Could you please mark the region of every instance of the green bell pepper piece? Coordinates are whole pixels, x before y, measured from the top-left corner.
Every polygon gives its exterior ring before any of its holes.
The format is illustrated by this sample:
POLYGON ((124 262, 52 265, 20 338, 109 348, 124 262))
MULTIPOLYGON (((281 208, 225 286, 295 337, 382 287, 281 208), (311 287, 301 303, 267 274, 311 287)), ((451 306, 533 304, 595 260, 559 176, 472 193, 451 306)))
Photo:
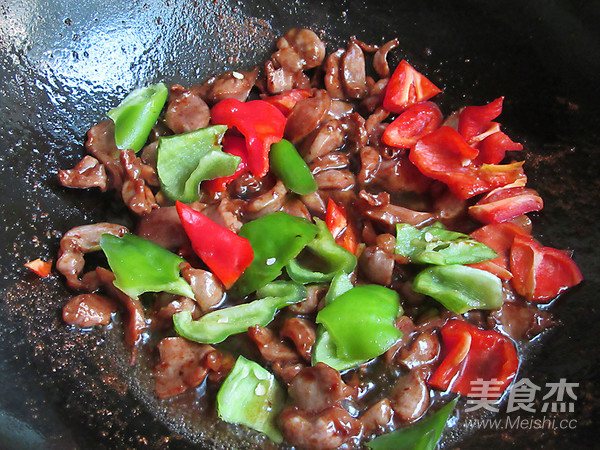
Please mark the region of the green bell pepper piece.
POLYGON ((218 391, 216 400, 218 414, 221 419, 230 423, 242 424, 263 433, 276 443, 281 443, 283 438, 277 426, 277 419, 283 408, 286 395, 283 389, 272 374, 255 362, 248 360, 242 356, 238 356, 236 363, 218 391))
POLYGON ((276 212, 250 222, 243 225, 238 234, 249 241, 254 252, 254 258, 251 264, 244 272, 232 288, 234 294, 240 296, 248 295, 281 275, 283 267, 291 259, 297 256, 304 247, 314 238, 318 231, 317 226, 305 219, 297 217, 281 212, 276 212))
POLYGON ((502 306, 504 299, 501 280, 497 276, 485 271, 462 265, 450 265, 429 267, 417 275, 413 283, 413 290, 432 297, 448 309, 456 313, 461 314, 473 309, 497 309, 502 306))
POLYGON ((107 234, 102 234, 100 241, 100 246, 106 255, 109 265, 115 276, 114 286, 129 296, 135 298, 146 292, 166 292, 187 297, 194 298, 194 294, 191 287, 180 275, 179 266, 185 260, 180 257, 146 239, 128 233, 120 237, 107 234))
POLYGON ((199 199, 199 186, 202 181, 234 174, 241 161, 240 157, 222 151, 221 141, 228 127, 224 125, 216 125, 182 134, 164 137, 160 137, 157 152, 157 171, 162 189, 172 200, 179 200, 185 203, 190 203, 199 199))
POLYGON ((337 348, 337 356, 344 359, 361 360, 366 360, 379 356, 390 348, 400 337, 401 333, 395 326, 395 320, 402 313, 397 292, 378 285, 366 285, 355 287, 344 293, 320 311, 315 319, 317 323, 323 324, 337 348))
POLYGON ((284 184, 288 189, 297 194, 304 195, 314 192, 319 188, 309 168, 292 143, 282 138, 282 140, 271 145, 269 156, 271 169, 275 174, 284 184))
POLYGON ((300 302, 306 298, 306 288, 299 284, 287 281, 275 281, 258 290, 257 295, 261 298, 252 302, 210 312, 194 322, 190 311, 183 311, 173 315, 173 319, 175 330, 179 335, 189 340, 201 343, 217 343, 221 342, 231 335, 246 332, 248 328, 257 325, 264 327, 273 320, 278 310, 286 306, 300 302))
POLYGON ((336 243, 325 222, 315 217, 315 222, 318 229, 316 236, 306 247, 304 251, 309 253, 310 259, 318 261, 316 264, 320 270, 314 270, 305 266, 300 262, 300 258, 291 259, 286 266, 286 270, 291 279, 300 283, 323 283, 331 281, 338 272, 351 273, 356 266, 357 262, 356 256, 336 243))
POLYGON ((350 279, 350 274, 343 272, 338 272, 332 280, 324 300, 326 306, 342 294, 346 292, 354 287, 350 279))
POLYGON ((145 144, 151 131, 157 120, 168 97, 168 87, 163 83, 137 89, 132 92, 115 108, 110 110, 107 114, 113 121, 115 125, 115 141, 118 148, 122 150, 131 149, 137 153, 145 144))
POLYGON ((420 420, 413 424, 380 436, 365 444, 366 446, 374 450, 434 450, 438 443, 445 428, 449 417, 452 413, 458 400, 458 398, 445 405, 434 413, 420 420))
POLYGON ((492 259, 498 256, 494 250, 464 234, 447 230, 439 223, 419 229, 406 223, 398 223, 396 227, 396 241, 395 252, 408 258, 415 263, 440 265, 463 264, 470 264, 492 259))

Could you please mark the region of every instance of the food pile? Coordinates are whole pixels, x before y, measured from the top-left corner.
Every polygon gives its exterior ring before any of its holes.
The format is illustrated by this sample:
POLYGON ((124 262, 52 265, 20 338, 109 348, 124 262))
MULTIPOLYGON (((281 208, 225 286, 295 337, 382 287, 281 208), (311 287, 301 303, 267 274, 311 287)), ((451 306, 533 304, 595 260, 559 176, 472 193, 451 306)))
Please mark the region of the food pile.
POLYGON ((59 171, 62 186, 107 191, 126 205, 136 226, 105 223, 78 226, 63 235, 56 267, 77 294, 63 307, 64 322, 82 328, 105 325, 118 313, 125 323, 125 340, 136 364, 136 347, 148 335, 157 341, 154 375, 156 396, 165 399, 208 384, 216 388, 216 414, 226 422, 244 425, 273 441, 305 448, 435 446, 456 403, 457 394, 499 400, 516 376, 519 364, 516 348, 553 324, 550 313, 537 307, 583 280, 569 253, 541 245, 532 235, 528 213, 541 210, 544 202, 528 183, 519 157, 522 145, 511 140, 496 120, 502 111, 503 97, 482 106, 469 106, 446 115, 432 99, 442 91, 404 59, 391 72, 387 54, 400 45, 396 38, 378 47, 352 37, 347 46, 327 55, 324 42, 310 29, 292 29, 277 41, 277 49, 263 67, 247 72, 230 71, 192 87, 158 84, 135 90, 87 132, 86 155, 73 169, 59 171), (84 273, 86 253, 103 252, 107 263, 84 273), (474 385, 493 381, 494 389, 478 394, 474 385), (237 339, 246 345, 227 345, 237 339))

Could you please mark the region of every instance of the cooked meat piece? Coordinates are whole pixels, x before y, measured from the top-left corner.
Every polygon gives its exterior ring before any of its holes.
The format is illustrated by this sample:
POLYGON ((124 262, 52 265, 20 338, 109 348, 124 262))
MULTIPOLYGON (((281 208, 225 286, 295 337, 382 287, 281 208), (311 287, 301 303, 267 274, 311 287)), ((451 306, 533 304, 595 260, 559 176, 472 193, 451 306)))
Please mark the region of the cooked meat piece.
POLYGON ((157 157, 158 141, 155 141, 143 147, 140 158, 141 158, 143 164, 152 167, 156 172, 157 162, 157 157))
POLYGON ((348 115, 354 111, 354 107, 351 103, 339 100, 332 100, 330 108, 328 112, 328 116, 332 119, 339 119, 347 115, 348 115))
POLYGON ((396 319, 395 323, 395 327, 402 332, 402 335, 398 341, 384 354, 386 362, 388 365, 392 363, 395 358, 396 354, 402 349, 406 347, 412 340, 414 336, 416 328, 411 318, 405 315, 402 315, 396 319))
POLYGON ((377 246, 382 250, 389 254, 394 255, 396 242, 396 237, 388 233, 377 235, 376 240, 377 246))
POLYGON ((400 351, 396 358, 397 361, 410 370, 426 365, 430 365, 435 363, 440 353, 440 344, 438 336, 430 331, 419 334, 418 336, 413 342, 410 349, 405 348, 400 351))
POLYGON ((348 170, 344 169, 342 170, 332 169, 317 173, 314 177, 319 189, 326 189, 347 190, 352 189, 355 185, 355 176, 348 170))
POLYGON ((357 39, 356 36, 351 36, 350 41, 355 43, 360 47, 363 52, 368 53, 376 53, 379 48, 379 46, 375 44, 368 44, 362 41, 357 39))
POLYGON ((346 134, 346 150, 352 153, 357 152, 368 143, 368 136, 365 125, 365 120, 359 113, 352 113, 340 119, 346 134))
POLYGON ((306 367, 306 364, 300 362, 292 361, 276 361, 272 363, 272 368, 273 372, 281 378, 288 386, 291 382, 300 371, 306 367))
POLYGON ((108 223, 96 223, 98 224, 85 225, 74 228, 64 234, 60 242, 60 248, 56 265, 57 270, 66 278, 67 283, 72 289, 94 291, 98 285, 92 281, 96 278, 93 276, 80 280, 79 275, 85 266, 84 254, 94 251, 100 250, 100 239, 102 235, 106 233, 121 237, 130 231, 125 227, 120 225, 108 223))
POLYGON ((309 163, 316 159, 342 147, 344 143, 345 134, 341 126, 341 122, 336 119, 331 119, 324 123, 314 132, 309 135, 302 143, 299 149, 305 161, 309 163))
POLYGON ((288 391, 297 406, 304 411, 315 413, 319 412, 329 407, 337 404, 347 396, 346 385, 342 380, 339 372, 323 363, 320 362, 313 366, 305 368, 294 378, 290 384, 288 391))
POLYGON ((385 286, 391 285, 394 266, 395 261, 394 256, 386 252, 377 246, 372 246, 370 247, 366 247, 359 257, 359 266, 362 272, 371 282, 385 286))
POLYGON ((236 197, 244 200, 248 200, 267 190, 273 183, 271 177, 267 176, 262 178, 258 178, 248 172, 242 174, 230 183, 230 192, 236 197))
POLYGON ((384 77, 371 85, 369 85, 367 76, 367 92, 365 96, 362 100, 360 104, 360 110, 368 114, 373 112, 382 105, 383 99, 385 92, 389 79, 384 77))
POLYGON ((188 262, 180 264, 180 269, 183 277, 191 286, 194 293, 195 299, 202 312, 206 312, 220 303, 223 299, 225 289, 219 280, 210 272, 205 270, 193 268, 188 262))
POLYGON ((365 201, 369 206, 374 207, 379 207, 388 205, 390 202, 390 194, 384 191, 377 194, 373 194, 366 192, 364 189, 359 191, 359 198, 365 201))
POLYGON ((321 218, 325 218, 326 208, 326 203, 319 192, 317 191, 310 194, 304 195, 300 197, 302 201, 306 206, 311 214, 321 218))
POLYGON ((291 198, 286 201, 284 205, 282 210, 286 213, 294 216, 304 218, 311 221, 311 216, 308 210, 302 201, 297 198, 291 198))
POLYGON ((296 304, 288 306, 288 310, 294 314, 309 314, 315 312, 321 299, 326 293, 326 287, 317 284, 315 285, 310 285, 306 286, 307 290, 307 296, 306 300, 296 304))
POLYGON ((339 406, 334 406, 316 414, 310 413, 294 407, 285 408, 279 418, 282 432, 286 440, 290 443, 301 448, 322 449, 335 449, 354 438, 360 436, 362 430, 362 426, 359 420, 352 417, 349 413, 339 406))
POLYGON ((232 199, 225 197, 217 203, 204 208, 202 211, 208 218, 236 233, 239 231, 243 224, 241 219, 246 202, 238 199, 232 199))
POLYGON ((235 364, 236 360, 232 355, 218 351, 208 353, 205 359, 205 365, 209 370, 208 379, 213 382, 222 382, 227 376, 235 364))
POLYGON ((366 74, 365 59, 363 51, 355 41, 351 41, 341 59, 341 75, 343 88, 346 98, 353 99, 359 99, 364 97, 366 93, 366 74))
POLYGON ((194 319, 199 318, 200 314, 196 304, 192 299, 181 296, 175 296, 171 294, 163 294, 169 301, 165 304, 157 299, 155 300, 155 304, 150 313, 150 320, 152 328, 157 329, 165 329, 173 326, 173 322, 172 318, 174 314, 184 311, 190 311, 194 319))
POLYGON ((114 122, 109 119, 92 126, 87 133, 87 139, 85 145, 87 152, 98 160, 104 165, 108 176, 108 186, 119 191, 120 191, 124 172, 120 162, 120 152, 115 143, 114 128, 114 122))
POLYGON ((389 232, 395 232, 394 228, 396 223, 407 223, 414 226, 420 226, 428 224, 434 220, 433 214, 426 212, 415 211, 407 208, 391 204, 379 207, 368 207, 363 210, 363 215, 380 223, 387 226, 389 232))
POLYGON ((172 206, 168 207, 162 207, 153 210, 148 214, 144 215, 140 220, 137 227, 136 234, 141 237, 145 238, 162 247, 171 250, 177 250, 189 242, 182 225, 175 207, 172 206))
POLYGON ((334 151, 335 152, 330 152, 314 160, 309 166, 313 175, 326 170, 333 169, 341 169, 349 167, 350 161, 348 155, 342 152, 334 151))
POLYGON ((304 319, 295 317, 286 319, 280 332, 280 337, 290 339, 294 344, 300 356, 310 363, 311 360, 312 350, 316 337, 316 327, 314 322, 304 319))
MULTIPOLYGON (((381 123, 389 117, 390 113, 382 107, 376 109, 373 113, 369 115, 365 122, 365 128, 369 136, 369 142, 371 139, 371 135, 375 133, 378 138, 378 126, 382 125, 381 123)), ((383 124, 384 127, 387 127, 387 124, 383 124)), ((377 141, 377 139, 374 140, 377 141)))
MULTIPOLYGON (((158 141, 160 137, 173 135, 173 132, 168 128, 163 120, 159 118, 157 122, 151 130, 148 140, 150 143, 154 143, 158 141)), ((144 160, 143 156, 142 158, 145 164, 149 164, 144 160)))
POLYGON ((213 105, 224 99, 233 98, 242 102, 246 101, 250 92, 256 81, 258 73, 258 67, 255 67, 251 72, 238 72, 236 71, 228 72, 217 77, 209 78, 202 87, 204 94, 204 99, 209 105, 213 105))
POLYGON ((158 205, 151 190, 146 184, 144 177, 142 175, 143 165, 140 159, 135 156, 134 150, 121 150, 121 164, 125 171, 126 177, 124 178, 121 192, 124 203, 128 206, 130 210, 137 214, 146 214, 150 212, 154 209, 158 208, 158 205))
POLYGON ((208 106, 200 96, 197 88, 186 89, 179 85, 174 85, 170 87, 169 102, 165 116, 165 124, 176 134, 180 134, 200 129, 208 126, 210 119, 210 111, 208 106))
POLYGON ((107 187, 107 177, 104 166, 94 157, 86 155, 82 160, 78 162, 74 168, 69 170, 59 170, 58 177, 59 181, 62 186, 73 188, 87 188, 98 187, 101 191, 105 191, 107 187))
POLYGON ((467 213, 467 206, 465 201, 459 198, 449 190, 445 190, 440 196, 436 196, 434 202, 434 214, 440 219, 454 219, 467 213))
POLYGON ((378 151, 372 147, 368 146, 363 146, 360 150, 361 169, 358 175, 358 182, 362 185, 371 183, 375 177, 381 164, 381 157, 378 151))
POLYGON ((325 90, 316 90, 314 96, 298 101, 292 110, 287 120, 284 132, 285 138, 296 144, 318 127, 321 122, 327 117, 327 113, 331 105, 331 99, 325 90))
POLYGON ((383 159, 374 183, 389 192, 402 192, 407 191, 421 193, 425 193, 430 186, 432 180, 426 177, 412 164, 404 153, 401 153, 392 159, 383 159))
POLYGON ((345 95, 343 90, 340 70, 342 57, 345 53, 345 49, 339 49, 328 56, 325 65, 325 69, 324 82, 326 90, 332 99, 345 99, 345 95))
POLYGON ((96 294, 82 294, 74 297, 64 306, 62 316, 64 321, 68 324, 83 328, 93 327, 97 325, 107 325, 111 322, 112 314, 116 312, 117 306, 113 300, 104 296, 96 294))
POLYGON ((160 356, 160 361, 156 366, 154 370, 155 388, 156 395, 160 398, 169 398, 180 394, 188 389, 199 386, 204 380, 208 373, 205 360, 208 354, 215 352, 215 349, 209 345, 192 342, 180 337, 170 337, 161 340, 157 345, 160 356))
POLYGON ((414 422, 425 414, 430 404, 430 397, 429 390, 425 382, 417 372, 413 370, 406 375, 398 378, 392 390, 390 399, 393 408, 397 416, 404 422, 414 422))
POLYGON ((295 76, 293 72, 286 71, 283 67, 276 68, 272 61, 266 61, 265 66, 266 90, 271 94, 279 94, 293 89, 294 85, 295 76))
POLYGON ((248 329, 248 336, 254 341, 263 357, 269 362, 282 361, 299 361, 299 356, 293 349, 276 337, 270 329, 264 328, 257 325, 248 329))
POLYGON ((313 68, 319 66, 325 58, 325 45, 313 31, 308 29, 298 29, 294 28, 289 30, 284 36, 277 41, 277 45, 278 51, 272 55, 272 59, 287 71, 292 72, 296 72, 313 68))
POLYGON ((399 45, 399 41, 396 37, 386 43, 378 49, 374 56, 373 61, 373 66, 380 78, 386 78, 390 75, 390 71, 389 66, 387 60, 387 56, 390 51, 395 48, 399 45))
POLYGON ((360 416, 360 420, 363 426, 364 434, 368 435, 374 432, 381 433, 389 430, 393 424, 393 419, 394 411, 388 398, 381 400, 372 406, 360 416))
POLYGON ((499 310, 494 311, 489 315, 488 324, 517 341, 532 339, 546 329, 555 324, 550 313, 531 306, 505 302, 499 310))
POLYGON ((274 187, 265 193, 249 201, 246 208, 246 212, 248 216, 252 220, 280 210, 283 206, 286 200, 287 189, 281 180, 278 180, 274 187))

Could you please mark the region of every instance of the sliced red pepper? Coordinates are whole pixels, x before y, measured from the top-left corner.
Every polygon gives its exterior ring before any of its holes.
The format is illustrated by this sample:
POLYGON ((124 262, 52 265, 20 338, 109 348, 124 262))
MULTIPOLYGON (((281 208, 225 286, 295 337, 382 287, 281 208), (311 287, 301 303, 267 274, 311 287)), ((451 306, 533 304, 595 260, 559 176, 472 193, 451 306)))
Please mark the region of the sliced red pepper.
POLYGON ((484 138, 477 146, 479 154, 475 161, 476 164, 498 164, 503 160, 507 151, 518 151, 524 149, 521 144, 513 142, 506 134, 501 131, 498 131, 484 138))
POLYGON ((240 157, 241 160, 235 173, 229 176, 221 177, 211 180, 204 181, 203 186, 209 194, 213 195, 217 193, 225 191, 228 184, 239 177, 243 173, 247 171, 248 167, 248 153, 245 140, 243 137, 232 135, 228 133, 224 138, 222 144, 224 152, 240 157))
POLYGON ((336 204, 331 198, 328 201, 326 216, 326 223, 329 230, 336 241, 336 243, 355 255, 358 245, 357 233, 352 225, 351 221, 348 220, 344 206, 336 204))
POLYGON ((451 127, 443 126, 422 138, 410 151, 409 158, 414 165, 426 176, 444 182, 456 196, 462 199, 466 199, 478 194, 506 185, 524 177, 522 162, 503 165, 494 165, 484 164, 478 167, 472 161, 478 154, 478 150, 468 145, 459 133, 451 127))
POLYGON ((248 154, 247 164, 251 173, 257 177, 262 177, 266 175, 269 169, 269 152, 271 144, 280 141, 283 137, 286 122, 286 118, 278 108, 264 100, 255 100, 244 103, 232 98, 221 100, 211 109, 211 120, 213 124, 221 124, 236 128, 245 137, 248 154))
POLYGON ((429 384, 435 388, 449 391, 471 397, 486 398, 491 400, 498 399, 510 384, 515 377, 519 366, 519 360, 514 344, 505 336, 495 331, 484 331, 464 321, 458 320, 450 320, 441 328, 442 344, 442 362, 428 380, 429 384), (496 379, 496 384, 488 391, 477 389, 477 382, 489 382, 496 379))
POLYGON ((304 89, 293 89, 286 92, 277 95, 269 96, 261 96, 263 100, 268 102, 272 104, 278 108, 286 117, 290 114, 292 110, 298 101, 308 98, 312 95, 310 90, 304 89))
POLYGON ((52 260, 48 261, 44 261, 39 258, 37 259, 26 263, 23 265, 32 271, 42 278, 46 277, 50 274, 52 266, 52 260))
POLYGON ((581 272, 574 261, 566 252, 549 247, 542 247, 532 237, 515 236, 510 253, 510 269, 513 275, 513 284, 516 291, 530 301, 542 302, 552 299, 565 290, 580 283, 583 279, 581 272))
POLYGON ((383 107, 388 111, 395 113, 400 113, 417 103, 425 101, 442 92, 442 91, 424 76, 413 68, 407 61, 402 60, 396 68, 387 85, 383 101, 383 107))
POLYGON ((185 231, 191 242, 193 250, 219 279, 227 289, 231 287, 253 260, 254 253, 249 241, 226 228, 212 221, 202 213, 193 209, 177 200, 176 207, 185 231))
POLYGON ((406 110, 395 119, 391 124, 387 126, 383 134, 382 139, 384 143, 390 146, 401 148, 410 148, 415 145, 417 141, 427 134, 439 128, 443 120, 443 116, 438 106, 432 102, 424 102, 415 104, 406 110))
POLYGON ((518 226, 512 223, 502 223, 500 224, 494 224, 486 225, 476 230, 470 234, 471 237, 493 249, 499 256, 494 259, 470 265, 472 267, 487 271, 505 280, 511 279, 512 275, 509 270, 509 261, 510 251, 515 236, 522 236, 526 238, 532 238, 527 232, 518 226))
POLYGON ((505 187, 496 189, 487 194, 473 206, 469 207, 468 211, 471 216, 483 223, 496 223, 507 222, 517 217, 529 212, 542 210, 543 206, 543 200, 535 190, 521 186, 515 187, 505 187))

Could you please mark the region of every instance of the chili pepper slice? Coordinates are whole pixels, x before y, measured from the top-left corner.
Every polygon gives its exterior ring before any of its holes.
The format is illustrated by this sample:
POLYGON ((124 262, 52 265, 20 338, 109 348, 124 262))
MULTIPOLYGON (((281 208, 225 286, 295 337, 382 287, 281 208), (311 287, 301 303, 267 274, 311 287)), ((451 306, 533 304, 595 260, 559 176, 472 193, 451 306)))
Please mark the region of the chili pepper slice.
POLYGON ((498 399, 516 376, 519 364, 519 360, 514 344, 505 336, 492 330, 484 331, 466 322, 459 320, 450 320, 441 329, 443 356, 442 362, 427 381, 432 387, 478 398, 498 399), (490 390, 477 390, 477 382, 494 382, 490 390))
POLYGON ((382 141, 387 145, 400 148, 410 148, 415 145, 417 141, 429 133, 439 128, 443 120, 443 116, 438 106, 432 102, 424 102, 415 104, 403 112, 390 124, 386 128, 382 136, 382 141))
POLYGON ((251 173, 257 177, 262 177, 266 175, 269 169, 269 152, 271 144, 278 142, 282 139, 286 122, 286 118, 278 108, 263 100, 255 100, 244 103, 230 97, 219 102, 211 109, 211 120, 213 124, 224 125, 236 128, 245 137, 248 151, 248 167, 251 173))
POLYGON ((483 223, 499 223, 509 221, 528 212, 539 211, 543 208, 543 200, 535 190, 520 186, 508 187, 498 188, 488 193, 474 205, 469 207, 468 211, 471 216, 483 223))
POLYGON ((229 336, 245 332, 251 327, 257 325, 264 327, 273 320, 278 310, 286 306, 300 302, 306 298, 306 290, 303 286, 293 282, 285 281, 277 281, 268 284, 257 291, 258 300, 210 312, 206 314, 196 321, 192 320, 191 311, 183 311, 173 315, 173 321, 176 332, 181 336, 189 340, 201 343, 218 343, 223 341, 229 336))
POLYGON ((308 98, 312 95, 310 90, 304 89, 293 89, 283 93, 275 95, 269 96, 270 95, 261 96, 263 100, 268 102, 272 104, 278 108, 286 117, 290 114, 292 110, 298 101, 308 98))
POLYGON ((214 196, 217 193, 225 191, 225 190, 230 182, 236 179, 243 173, 247 171, 248 152, 244 138, 226 133, 223 139, 222 144, 223 152, 236 156, 240 158, 240 162, 234 174, 232 175, 226 176, 204 181, 202 185, 210 195, 214 196))
POLYGON ((395 113, 401 113, 414 104, 428 100, 442 91, 424 76, 413 68, 407 61, 403 60, 398 64, 387 85, 383 101, 383 107, 388 111, 395 113))
POLYGON ((330 198, 328 201, 326 212, 326 222, 327 226, 335 240, 336 243, 351 253, 356 254, 358 243, 357 233, 351 221, 348 220, 345 208, 343 205, 339 205, 330 198))
POLYGON ((510 254, 510 269, 513 275, 513 284, 516 291, 530 301, 542 302, 552 299, 567 289, 580 283, 583 279, 581 272, 576 264, 566 252, 549 247, 543 247, 533 240, 533 238, 517 235, 513 241, 510 254))
POLYGON ((413 290, 432 297, 448 309, 458 314, 462 314, 473 309, 497 309, 502 306, 504 299, 501 280, 489 272, 462 265, 456 265, 436 266, 425 269, 416 276, 413 283, 413 290))
POLYGON ((50 274, 52 266, 52 260, 48 261, 44 261, 39 258, 38 259, 25 263, 24 266, 35 273, 39 276, 43 278, 47 277, 50 274))
POLYGON ((345 359, 366 360, 379 356, 389 349, 400 337, 401 333, 394 325, 396 318, 402 313, 397 292, 379 285, 364 285, 350 289, 342 294, 319 312, 316 318, 316 322, 322 324, 330 335, 337 349, 337 354, 345 359))
POLYGON ((144 292, 166 292, 187 297, 194 299, 194 294, 190 285, 180 276, 179 265, 185 260, 152 242, 132 234, 128 233, 120 237, 109 234, 102 234, 100 241, 100 247, 104 251, 110 267, 115 277, 114 286, 132 298, 136 298, 144 292))
POLYGON ((296 257, 307 244, 314 239, 318 230, 317 226, 305 219, 297 217, 281 212, 276 212, 244 224, 240 230, 239 235, 248 239, 255 254, 252 262, 232 288, 236 295, 241 296, 248 295, 281 275, 283 267, 292 259, 296 257))
POLYGON ((236 282, 246 268, 251 264, 254 255, 253 250, 248 240, 240 236, 228 229, 212 221, 205 215, 178 201, 176 206, 181 222, 195 252, 224 285, 227 290, 236 282))
POLYGON ((270 156, 271 170, 284 184, 288 189, 297 194, 302 195, 306 195, 316 191, 318 187, 316 182, 308 166, 299 154, 294 145, 285 139, 281 139, 280 141, 271 145, 270 156))
POLYGON ((314 218, 318 231, 314 239, 307 244, 306 248, 300 256, 289 261, 286 266, 286 270, 291 279, 300 283, 321 283, 331 281, 337 272, 351 273, 357 265, 357 258, 351 253, 337 244, 334 239, 325 222, 317 218, 314 218), (302 256, 310 257, 312 263, 315 259, 319 261, 315 264, 316 268, 310 267, 302 263, 302 256))
POLYGON ((151 131, 157 120, 168 97, 168 87, 163 83, 152 85, 134 90, 115 108, 110 110, 107 114, 113 121, 115 125, 115 141, 118 148, 122 150, 132 149, 137 153, 145 144, 151 131))
POLYGON ((224 153, 220 144, 227 129, 225 126, 212 126, 191 132, 160 138, 157 153, 157 171, 161 184, 162 189, 171 199, 189 203, 199 199, 199 186, 202 181, 235 174, 242 158, 231 154, 224 153))
POLYGON ((239 356, 234 366, 221 386, 217 394, 217 413, 222 420, 231 423, 242 424, 263 433, 276 443, 280 443, 284 440, 277 426, 277 420, 284 406, 286 396, 284 390, 275 379, 274 375, 258 364, 243 357, 239 356))

